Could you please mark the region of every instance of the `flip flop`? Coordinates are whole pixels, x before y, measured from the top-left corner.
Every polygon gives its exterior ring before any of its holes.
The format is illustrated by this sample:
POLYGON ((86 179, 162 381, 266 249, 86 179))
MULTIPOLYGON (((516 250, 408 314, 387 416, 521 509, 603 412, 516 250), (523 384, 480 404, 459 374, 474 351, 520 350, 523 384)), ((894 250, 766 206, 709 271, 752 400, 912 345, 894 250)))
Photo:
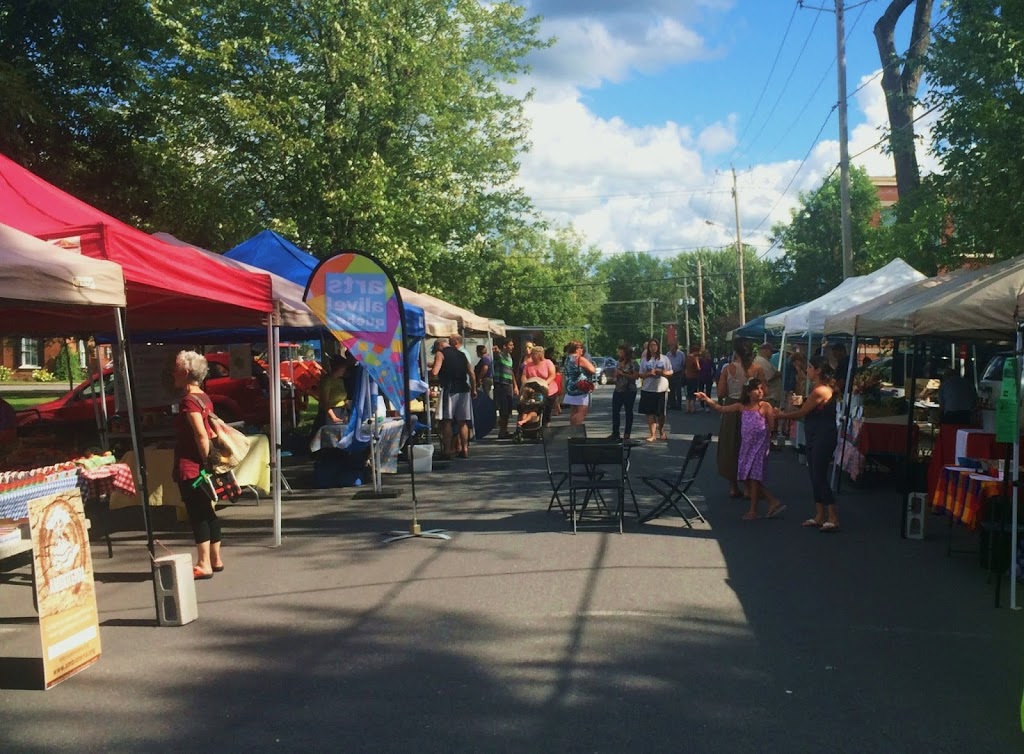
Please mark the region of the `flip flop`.
POLYGON ((782 504, 768 511, 765 517, 770 519, 778 517, 781 514, 787 509, 786 505, 782 504))
POLYGON ((203 572, 198 566, 194 566, 193 572, 194 580, 207 580, 213 578, 213 573, 208 574, 203 572))
POLYGON ((840 528, 838 525, 831 522, 825 522, 818 530, 824 533, 835 533, 839 532, 840 528))
POLYGON ((223 572, 225 568, 224 565, 220 565, 222 566, 213 566, 212 569, 215 573, 223 572))
POLYGON ((749 521, 758 520, 759 517, 755 514, 750 514, 752 513, 748 512, 742 515, 742 520, 749 521))
POLYGON ((819 528, 822 526, 815 519, 811 518, 806 520, 802 523, 802 527, 813 528, 819 528))
POLYGON ((645 438, 644 441, 645 442, 649 443, 657 441, 657 438, 645 438))

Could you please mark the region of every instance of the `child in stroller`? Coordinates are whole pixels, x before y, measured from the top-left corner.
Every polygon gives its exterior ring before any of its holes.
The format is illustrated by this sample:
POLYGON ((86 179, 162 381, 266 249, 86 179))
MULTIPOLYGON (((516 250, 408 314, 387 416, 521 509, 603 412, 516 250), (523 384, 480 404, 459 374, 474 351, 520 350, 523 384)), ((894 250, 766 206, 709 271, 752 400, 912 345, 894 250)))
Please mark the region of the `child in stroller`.
POLYGON ((520 392, 518 410, 519 418, 513 440, 518 443, 523 441, 524 437, 534 440, 539 439, 542 426, 542 419, 546 402, 548 398, 547 387, 542 380, 530 380, 525 382, 520 392))

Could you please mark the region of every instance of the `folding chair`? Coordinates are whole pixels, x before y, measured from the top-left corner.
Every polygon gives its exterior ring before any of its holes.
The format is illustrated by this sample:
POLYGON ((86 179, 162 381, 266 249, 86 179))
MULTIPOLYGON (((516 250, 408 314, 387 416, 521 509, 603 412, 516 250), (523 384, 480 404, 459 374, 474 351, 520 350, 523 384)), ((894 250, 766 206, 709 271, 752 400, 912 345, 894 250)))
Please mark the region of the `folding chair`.
POLYGON ((599 500, 601 491, 614 491, 617 495, 615 514, 618 520, 619 533, 623 533, 623 521, 627 468, 625 450, 621 441, 618 442, 583 438, 570 438, 568 442, 570 515, 573 527, 573 534, 577 532, 578 519, 576 514, 577 496, 582 490, 585 494, 580 514, 582 514, 592 494, 597 495, 599 500))
POLYGON ((559 494, 569 477, 567 447, 568 439, 574 437, 586 437, 586 431, 583 425, 549 427, 542 429, 542 442, 544 454, 546 474, 552 490, 552 494, 547 511, 551 511, 556 504, 564 516, 567 512, 565 506, 561 500, 559 494))
MULTIPOLYGON (((703 524, 708 522, 687 494, 697 477, 707 451, 710 446, 712 434, 706 433, 693 437, 677 477, 642 477, 642 482, 662 496, 661 501, 647 514, 639 519, 640 523, 645 523, 664 514, 671 508, 682 518, 688 527, 692 528, 691 519, 679 508, 679 503, 685 501, 703 524)), ((681 451, 682 443, 670 441, 669 447, 671 452, 677 448, 681 451)))

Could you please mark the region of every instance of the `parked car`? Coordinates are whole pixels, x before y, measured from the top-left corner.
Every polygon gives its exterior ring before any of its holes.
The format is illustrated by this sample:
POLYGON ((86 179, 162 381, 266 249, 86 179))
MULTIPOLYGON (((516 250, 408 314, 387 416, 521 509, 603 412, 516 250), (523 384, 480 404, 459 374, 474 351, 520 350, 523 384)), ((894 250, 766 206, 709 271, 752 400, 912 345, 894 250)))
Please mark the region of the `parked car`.
MULTIPOLYGON (((221 352, 205 354, 211 370, 203 388, 210 397, 218 416, 228 422, 240 421, 260 425, 268 422, 269 410, 265 370, 254 360, 253 376, 245 378, 231 378, 228 374, 229 354, 221 352)), ((96 403, 99 397, 99 376, 93 376, 59 398, 17 412, 18 427, 22 427, 41 422, 59 422, 63 424, 96 423, 96 403)), ((103 387, 109 416, 115 413, 115 369, 109 368, 103 372, 103 387)), ((166 406, 154 407, 143 407, 143 412, 167 410, 166 406)))
POLYGON ((1006 359, 1014 356, 1013 352, 1003 352, 992 357, 988 363, 979 381, 978 390, 979 399, 982 409, 995 409, 997 402, 1001 395, 1003 370, 1006 359))
POLYGON ((597 384, 605 385, 614 380, 614 370, 617 363, 616 359, 609 357, 599 357, 589 357, 596 369, 594 379, 597 384))

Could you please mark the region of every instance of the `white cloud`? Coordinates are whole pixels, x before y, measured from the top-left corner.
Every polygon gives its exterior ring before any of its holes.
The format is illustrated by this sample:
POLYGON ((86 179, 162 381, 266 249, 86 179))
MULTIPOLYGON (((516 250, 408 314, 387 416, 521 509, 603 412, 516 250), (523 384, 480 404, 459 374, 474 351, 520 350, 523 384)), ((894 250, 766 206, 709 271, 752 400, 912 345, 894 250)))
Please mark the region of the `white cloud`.
MULTIPOLYGON (((641 0, 632 6, 616 0, 545 0, 533 4, 548 15, 542 33, 559 36, 559 44, 534 59, 535 72, 528 83, 536 88, 536 98, 526 106, 532 122, 532 150, 523 157, 520 181, 540 211, 555 222, 571 223, 606 254, 633 250, 669 254, 697 247, 727 246, 736 242, 731 174, 715 168, 737 145, 736 115, 719 122, 687 124, 668 121, 657 125, 633 126, 616 117, 602 118, 588 109, 582 90, 631 75, 717 55, 690 23, 695 12, 730 8, 731 0, 641 0)), ((835 117, 801 166, 802 154, 787 160, 754 165, 738 173, 740 223, 744 242, 767 251, 772 224, 787 221, 802 192, 813 190, 834 170, 839 159, 835 117)), ((879 77, 866 76, 850 88, 865 84, 851 103, 851 120, 858 124, 850 133, 850 154, 872 175, 893 175, 892 160, 878 144, 887 115, 879 77)), ((937 169, 934 159, 926 156, 921 138, 920 160, 924 173, 937 169)), ((928 118, 916 124, 919 136, 927 136, 928 118)))

